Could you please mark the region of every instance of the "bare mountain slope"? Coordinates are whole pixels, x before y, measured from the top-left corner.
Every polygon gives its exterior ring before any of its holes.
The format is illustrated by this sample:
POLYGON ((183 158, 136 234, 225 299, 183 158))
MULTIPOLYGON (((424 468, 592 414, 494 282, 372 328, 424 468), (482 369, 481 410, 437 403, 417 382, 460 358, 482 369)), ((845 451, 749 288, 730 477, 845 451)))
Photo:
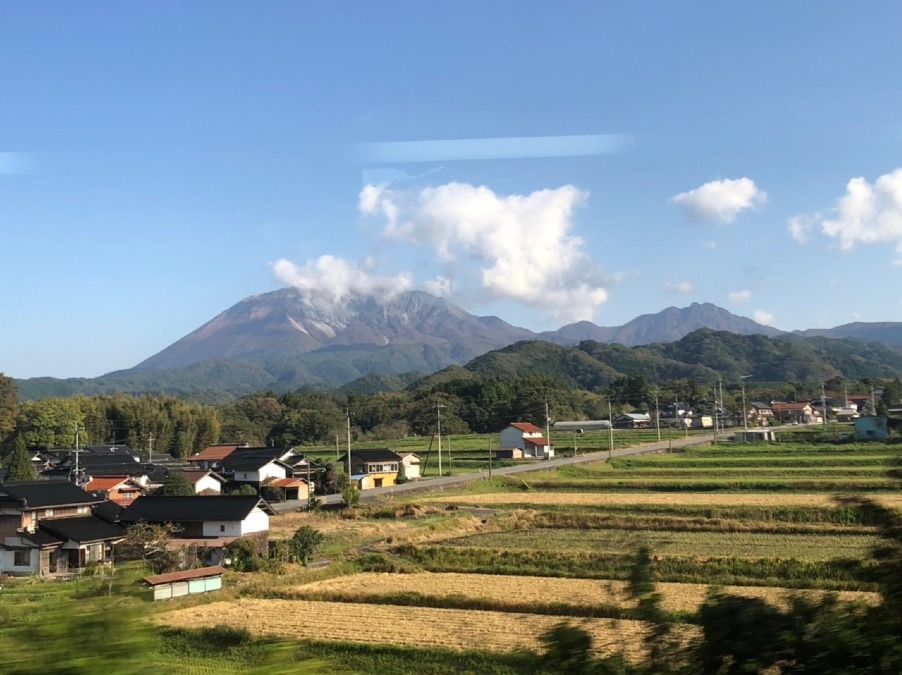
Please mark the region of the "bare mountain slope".
POLYGON ((365 348, 411 345, 430 345, 440 347, 455 361, 462 362, 480 354, 535 335, 530 331, 512 326, 494 317, 477 317, 445 300, 420 291, 406 292, 380 301, 370 296, 355 296, 339 304, 313 300, 298 290, 289 288, 246 298, 199 328, 138 365, 138 369, 172 369, 215 358, 262 361, 277 361, 296 357, 319 350, 333 350, 350 347, 365 348))

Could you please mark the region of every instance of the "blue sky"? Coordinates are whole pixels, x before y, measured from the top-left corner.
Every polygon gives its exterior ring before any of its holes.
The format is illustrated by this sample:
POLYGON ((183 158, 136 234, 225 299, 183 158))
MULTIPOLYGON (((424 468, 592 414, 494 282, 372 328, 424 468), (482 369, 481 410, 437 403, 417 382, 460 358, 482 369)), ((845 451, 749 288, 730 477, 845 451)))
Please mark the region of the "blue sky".
POLYGON ((315 294, 427 287, 471 310, 543 331, 583 317, 609 326, 674 305, 708 301, 787 330, 863 321, 902 321, 902 80, 902 9, 897 2, 621 3, 69 2, 0 4, 0 273, 2 277, 0 370, 13 376, 92 376, 135 365, 245 297, 295 283, 315 294), (507 157, 489 142, 480 158, 440 158, 427 143, 417 162, 375 161, 362 144, 479 139, 610 135, 625 140, 612 151, 582 156, 507 157))

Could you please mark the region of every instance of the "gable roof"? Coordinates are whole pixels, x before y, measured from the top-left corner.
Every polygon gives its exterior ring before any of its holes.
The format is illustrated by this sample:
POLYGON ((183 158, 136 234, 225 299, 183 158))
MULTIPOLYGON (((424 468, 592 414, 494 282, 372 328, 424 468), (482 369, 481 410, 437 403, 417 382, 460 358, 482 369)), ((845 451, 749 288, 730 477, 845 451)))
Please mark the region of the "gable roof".
POLYGON ((225 483, 227 480, 220 475, 210 470, 188 470, 181 472, 186 475, 191 483, 195 485, 201 480, 206 477, 209 476, 221 483, 225 483))
POLYGON ((209 446, 200 452, 188 457, 186 461, 190 462, 205 461, 220 461, 239 448, 248 446, 244 443, 233 443, 229 444, 222 444, 209 446))
POLYGON ((45 480, 14 483, 6 483, 0 486, 0 502, 13 503, 18 507, 27 508, 39 508, 97 504, 104 501, 103 497, 94 493, 90 493, 67 481, 57 481, 45 480))
POLYGON ((131 487, 139 490, 143 488, 130 477, 121 475, 119 476, 99 477, 93 478, 83 488, 88 491, 106 492, 124 484, 128 483, 131 487))
POLYGON ((135 522, 144 521, 152 523, 214 521, 240 521, 245 519, 258 505, 262 505, 262 500, 256 496, 175 496, 145 495, 135 500, 132 504, 125 508, 119 516, 120 522, 135 522))
POLYGON ((116 539, 124 537, 124 529, 120 526, 93 515, 77 517, 52 519, 42 519, 38 525, 41 529, 63 539, 80 543, 116 539))
POLYGON ((243 471, 251 471, 258 470, 269 464, 275 464, 289 470, 289 466, 276 458, 265 456, 260 456, 254 455, 245 457, 245 456, 233 454, 223 460, 219 464, 220 468, 226 472, 243 471))
MULTIPOLYGON (((353 450, 351 453, 352 464, 356 462, 400 462, 402 457, 389 449, 383 448, 381 449, 367 449, 353 450)), ((347 452, 342 457, 336 460, 339 465, 347 463, 347 452)))
POLYGON ((544 430, 531 423, 515 422, 508 426, 513 427, 525 433, 544 433, 544 430))
POLYGON ((809 402, 774 402, 771 406, 772 412, 793 411, 801 411, 812 404, 809 402))
POLYGON ((529 444, 537 446, 547 446, 551 445, 548 439, 543 437, 532 437, 530 438, 525 438, 524 441, 529 444))
POLYGON ((225 573, 226 569, 219 565, 193 569, 148 576, 144 578, 144 581, 153 586, 162 584, 221 575, 225 573))

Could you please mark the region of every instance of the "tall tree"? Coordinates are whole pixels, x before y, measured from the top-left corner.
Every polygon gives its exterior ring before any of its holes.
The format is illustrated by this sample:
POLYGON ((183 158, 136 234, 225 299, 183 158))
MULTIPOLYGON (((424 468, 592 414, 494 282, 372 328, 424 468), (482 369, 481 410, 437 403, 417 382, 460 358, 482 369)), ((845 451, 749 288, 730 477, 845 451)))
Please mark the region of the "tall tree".
POLYGON ((7 481, 24 481, 36 479, 36 475, 24 439, 21 435, 16 435, 14 442, 14 447, 9 459, 9 466, 7 470, 7 481))
POLYGON ((191 496, 195 495, 195 490, 187 475, 181 471, 171 471, 164 482, 156 492, 156 494, 167 496, 191 496))
POLYGON ((19 410, 19 404, 16 395, 16 389, 13 383, 12 379, 0 372, 0 442, 14 430, 19 410))

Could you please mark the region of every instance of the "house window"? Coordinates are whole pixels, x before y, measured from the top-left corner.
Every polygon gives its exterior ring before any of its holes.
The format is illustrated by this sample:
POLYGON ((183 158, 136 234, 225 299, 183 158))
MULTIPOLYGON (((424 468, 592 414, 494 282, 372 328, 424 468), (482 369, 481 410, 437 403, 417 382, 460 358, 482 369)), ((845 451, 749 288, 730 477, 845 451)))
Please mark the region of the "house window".
POLYGON ((79 506, 77 510, 77 513, 81 515, 90 513, 90 507, 86 506, 79 506))
POLYGON ((19 567, 27 567, 31 565, 31 551, 14 551, 14 566, 19 567))
POLYGON ((226 529, 225 525, 220 525, 220 532, 223 533, 227 530, 226 529))
POLYGON ((54 513, 54 509, 46 509, 44 512, 44 516, 45 518, 49 518, 53 517, 54 513))

